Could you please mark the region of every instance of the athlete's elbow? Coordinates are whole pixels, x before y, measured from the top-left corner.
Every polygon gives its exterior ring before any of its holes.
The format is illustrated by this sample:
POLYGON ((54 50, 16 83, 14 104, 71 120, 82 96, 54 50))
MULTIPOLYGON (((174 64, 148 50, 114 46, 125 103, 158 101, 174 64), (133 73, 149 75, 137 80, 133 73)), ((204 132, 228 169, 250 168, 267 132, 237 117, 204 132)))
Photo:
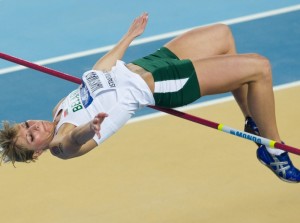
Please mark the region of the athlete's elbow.
POLYGON ((52 150, 51 149, 51 154, 57 158, 64 160, 67 160, 72 158, 73 156, 70 155, 72 154, 69 154, 64 151, 58 152, 60 153, 55 152, 52 150))

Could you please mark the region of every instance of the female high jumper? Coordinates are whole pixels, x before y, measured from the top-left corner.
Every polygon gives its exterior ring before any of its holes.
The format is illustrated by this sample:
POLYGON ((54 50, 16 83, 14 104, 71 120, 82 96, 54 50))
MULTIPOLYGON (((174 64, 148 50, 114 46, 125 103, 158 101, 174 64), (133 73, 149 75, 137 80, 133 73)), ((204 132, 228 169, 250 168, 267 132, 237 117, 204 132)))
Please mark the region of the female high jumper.
MULTIPOLYGON (((11 124, 7 121, 3 122, 3 127, 0 131, 0 144, 2 148, 2 161, 25 162, 35 161, 44 151, 49 149, 54 156, 63 159, 69 159, 83 155, 92 150, 117 131, 128 121, 137 110, 149 105, 171 108, 182 106, 190 103, 203 96, 228 92, 232 92, 245 118, 245 130, 251 133, 277 141, 281 142, 276 123, 271 67, 268 59, 257 54, 237 54, 234 39, 228 26, 220 24, 193 29, 175 38, 152 54, 126 64, 121 60, 128 47, 133 40, 144 32, 148 19, 148 14, 144 13, 135 19, 127 32, 114 48, 97 61, 91 70, 84 73, 82 77, 82 84, 59 102, 53 109, 53 121, 29 120, 22 123, 11 124)), ((279 149, 268 148, 264 145, 259 145, 257 152, 258 159, 275 173, 281 179, 288 182, 300 182, 300 171, 294 167, 287 152, 279 149)))

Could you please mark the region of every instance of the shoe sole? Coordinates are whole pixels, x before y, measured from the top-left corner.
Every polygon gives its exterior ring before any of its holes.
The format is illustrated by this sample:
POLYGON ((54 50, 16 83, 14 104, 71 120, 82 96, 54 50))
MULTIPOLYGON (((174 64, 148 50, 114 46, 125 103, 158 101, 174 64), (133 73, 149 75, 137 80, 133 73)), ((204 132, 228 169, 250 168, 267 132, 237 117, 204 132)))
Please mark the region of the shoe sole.
POLYGON ((277 173, 270 167, 264 162, 258 158, 257 158, 263 165, 267 167, 281 180, 288 183, 300 183, 296 181, 290 181, 277 175, 277 173))

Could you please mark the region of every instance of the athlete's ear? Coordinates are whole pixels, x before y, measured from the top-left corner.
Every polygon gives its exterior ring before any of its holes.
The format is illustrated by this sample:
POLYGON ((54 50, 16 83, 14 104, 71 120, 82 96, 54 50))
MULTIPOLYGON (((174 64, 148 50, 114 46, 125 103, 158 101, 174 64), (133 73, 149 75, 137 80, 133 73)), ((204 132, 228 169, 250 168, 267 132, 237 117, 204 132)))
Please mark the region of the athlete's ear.
POLYGON ((41 149, 37 149, 39 150, 34 151, 33 156, 34 159, 38 158, 43 152, 43 150, 41 149))

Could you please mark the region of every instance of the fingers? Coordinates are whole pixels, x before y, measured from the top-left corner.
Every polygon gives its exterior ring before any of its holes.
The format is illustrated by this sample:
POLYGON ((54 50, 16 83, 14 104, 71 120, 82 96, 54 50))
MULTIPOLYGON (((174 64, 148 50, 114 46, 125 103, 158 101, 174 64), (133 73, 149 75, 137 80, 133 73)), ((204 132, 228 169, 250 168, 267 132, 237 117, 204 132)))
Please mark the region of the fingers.
POLYGON ((140 15, 141 16, 136 17, 130 26, 127 33, 128 36, 133 39, 139 36, 143 33, 148 22, 148 13, 145 12, 140 15))
POLYGON ((140 17, 142 19, 147 19, 148 17, 148 13, 147 12, 143 12, 140 17))
POLYGON ((145 27, 147 23, 148 19, 148 13, 144 13, 142 16, 142 26, 145 27))
POLYGON ((136 20, 140 20, 148 18, 148 13, 147 12, 143 12, 141 15, 136 18, 136 20))
POLYGON ((92 125, 91 126, 93 130, 99 139, 100 138, 101 138, 100 132, 101 128, 101 124, 104 120, 107 116, 108 118, 108 114, 104 113, 100 113, 96 115, 92 121, 92 125))
POLYGON ((143 24, 145 24, 147 22, 148 18, 148 13, 145 12, 141 14, 138 18, 139 21, 143 24))
POLYGON ((138 17, 136 19, 135 17, 134 24, 138 25, 145 26, 148 20, 148 13, 145 12, 143 13, 138 17))
POLYGON ((100 122, 100 125, 107 116, 108 118, 108 114, 106 113, 100 113, 96 115, 94 119, 95 121, 95 119, 100 122))

